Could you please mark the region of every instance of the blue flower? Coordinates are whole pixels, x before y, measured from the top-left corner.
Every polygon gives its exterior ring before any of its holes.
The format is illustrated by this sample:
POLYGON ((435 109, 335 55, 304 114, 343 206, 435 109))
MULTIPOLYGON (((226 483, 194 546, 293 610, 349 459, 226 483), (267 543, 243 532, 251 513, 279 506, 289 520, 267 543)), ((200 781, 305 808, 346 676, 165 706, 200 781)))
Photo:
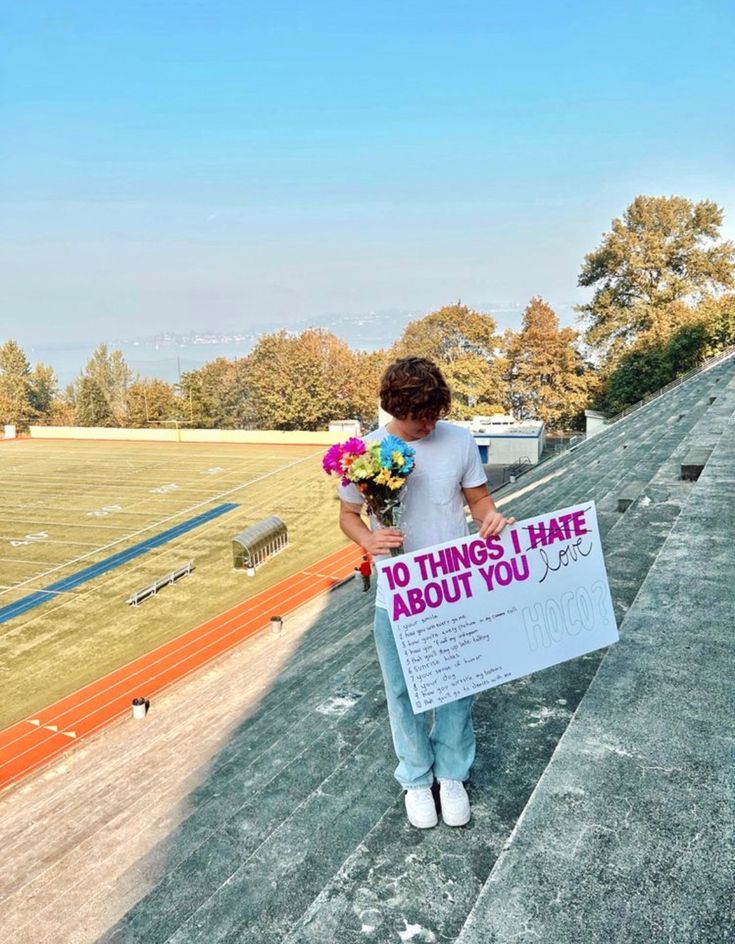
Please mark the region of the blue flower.
POLYGON ((381 441, 380 457, 381 465, 386 468, 390 468, 400 472, 404 475, 408 475, 413 470, 414 464, 415 451, 401 439, 393 435, 389 435, 381 441))

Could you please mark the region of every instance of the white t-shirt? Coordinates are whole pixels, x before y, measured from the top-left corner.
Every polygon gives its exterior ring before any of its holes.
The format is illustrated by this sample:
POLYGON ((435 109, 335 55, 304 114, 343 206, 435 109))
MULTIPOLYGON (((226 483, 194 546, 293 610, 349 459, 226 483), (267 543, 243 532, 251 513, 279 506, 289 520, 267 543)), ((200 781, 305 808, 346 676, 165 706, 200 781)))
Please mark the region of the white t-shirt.
MULTIPOLYGON (((474 438, 468 430, 440 420, 432 433, 421 439, 407 443, 415 450, 415 467, 408 477, 402 498, 399 528, 404 534, 404 550, 413 551, 464 536, 469 533, 464 510, 465 502, 461 489, 485 484, 487 479, 474 438)), ((354 504, 364 504, 363 496, 354 484, 338 486, 341 500, 354 504)), ((384 426, 364 436, 364 442, 380 441, 389 435, 384 426)), ((377 606, 386 606, 378 585, 377 606)), ((370 516, 371 531, 379 527, 377 521, 370 516)))

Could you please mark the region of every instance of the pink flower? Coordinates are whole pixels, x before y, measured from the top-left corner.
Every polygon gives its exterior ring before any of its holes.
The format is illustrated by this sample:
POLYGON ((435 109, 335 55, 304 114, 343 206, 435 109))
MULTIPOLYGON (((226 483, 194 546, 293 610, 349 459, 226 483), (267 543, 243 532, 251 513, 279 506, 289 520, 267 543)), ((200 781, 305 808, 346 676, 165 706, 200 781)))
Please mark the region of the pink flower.
POLYGON ((345 442, 342 446, 342 448, 345 453, 349 453, 355 456, 361 455, 365 453, 366 449, 364 442, 360 439, 355 437, 352 437, 345 442))
POLYGON ((328 449, 323 458, 322 463, 324 470, 328 475, 334 473, 342 476, 343 484, 349 484, 349 480, 345 479, 345 473, 354 459, 365 453, 366 447, 362 440, 354 437, 341 444, 335 444, 328 449))
POLYGON ((322 462, 324 470, 327 474, 336 473, 342 473, 342 467, 341 463, 343 447, 339 444, 335 444, 328 449, 323 458, 322 462))

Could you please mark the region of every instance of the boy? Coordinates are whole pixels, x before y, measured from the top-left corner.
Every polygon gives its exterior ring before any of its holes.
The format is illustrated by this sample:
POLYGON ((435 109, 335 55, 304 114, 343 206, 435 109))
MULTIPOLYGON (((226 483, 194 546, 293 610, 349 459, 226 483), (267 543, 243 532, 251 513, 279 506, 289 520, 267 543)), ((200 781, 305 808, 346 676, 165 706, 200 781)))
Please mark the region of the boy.
POLYGON ((367 554, 365 554, 358 568, 363 582, 363 592, 368 592, 370 588, 371 583, 372 565, 367 554))
MULTIPOLYGON (((381 528, 373 518, 369 530, 361 518, 363 499, 355 485, 340 486, 340 525, 345 534, 375 558, 383 558, 402 543, 407 552, 461 537, 468 533, 464 507, 467 503, 482 536, 497 534, 514 519, 506 519, 496 508, 487 488, 487 480, 476 445, 469 431, 439 419, 448 412, 452 397, 441 371, 432 361, 417 357, 405 357, 392 363, 381 378, 380 404, 394 419, 365 437, 365 441, 381 440, 388 434, 396 435, 416 449, 415 469, 408 478, 401 504, 400 528, 381 528)), ((432 728, 428 731, 426 714, 413 715, 385 603, 381 597, 379 584, 375 613, 374 636, 384 681, 394 746, 399 762, 394 775, 404 788, 408 821, 417 828, 432 828, 438 821, 431 788, 435 775, 439 782, 442 817, 446 825, 459 826, 467 824, 472 811, 462 782, 467 780, 475 755, 475 737, 471 719, 472 695, 435 709, 432 728)))

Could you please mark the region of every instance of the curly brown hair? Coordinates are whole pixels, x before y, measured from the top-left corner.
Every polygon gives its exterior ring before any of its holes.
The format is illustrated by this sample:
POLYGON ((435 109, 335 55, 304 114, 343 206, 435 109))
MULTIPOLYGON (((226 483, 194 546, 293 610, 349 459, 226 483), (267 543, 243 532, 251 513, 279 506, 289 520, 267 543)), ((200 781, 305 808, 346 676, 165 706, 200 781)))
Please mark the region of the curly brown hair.
POLYGON ((426 358, 410 356, 398 359, 389 365, 382 376, 380 387, 380 402, 383 409, 399 420, 405 419, 409 416, 414 419, 437 419, 448 412, 451 404, 451 393, 438 365, 426 358))

